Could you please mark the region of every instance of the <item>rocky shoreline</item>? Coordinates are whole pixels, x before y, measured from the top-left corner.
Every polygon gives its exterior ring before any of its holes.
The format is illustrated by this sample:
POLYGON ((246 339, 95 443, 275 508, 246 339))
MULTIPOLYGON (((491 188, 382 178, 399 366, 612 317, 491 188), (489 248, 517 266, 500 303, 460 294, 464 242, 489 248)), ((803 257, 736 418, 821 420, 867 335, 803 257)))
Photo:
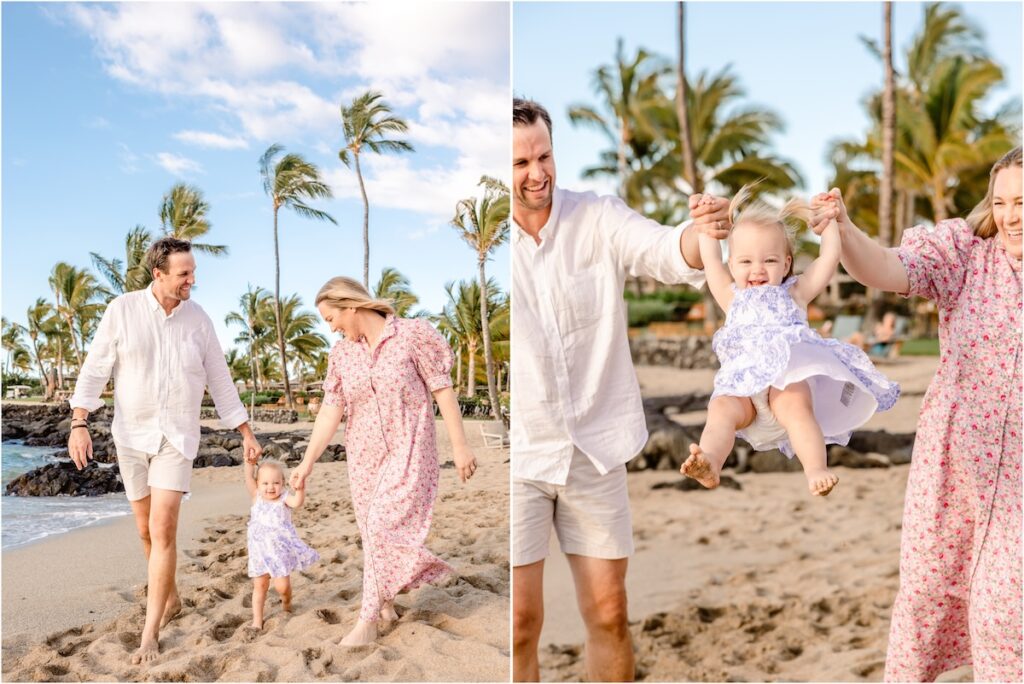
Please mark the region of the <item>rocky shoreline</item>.
MULTIPOLYGON (((78 472, 74 467, 66 450, 57 454, 57 458, 66 460, 32 470, 11 481, 6 488, 5 494, 19 496, 95 496, 124 490, 116 468, 102 466, 116 463, 116 450, 110 431, 113 409, 105 407, 90 414, 90 432, 92 436, 95 463, 78 472)), ((64 448, 69 438, 71 409, 67 404, 23 404, 3 403, 2 441, 21 440, 27 446, 64 448)), ((198 454, 193 463, 193 468, 237 466, 243 462, 242 440, 236 431, 218 430, 202 427, 198 454)), ((264 456, 278 459, 293 465, 302 459, 308 442, 308 431, 268 432, 257 436, 264 448, 264 456)), ((329 445, 321 458, 321 462, 345 460, 345 450, 343 445, 329 445)))

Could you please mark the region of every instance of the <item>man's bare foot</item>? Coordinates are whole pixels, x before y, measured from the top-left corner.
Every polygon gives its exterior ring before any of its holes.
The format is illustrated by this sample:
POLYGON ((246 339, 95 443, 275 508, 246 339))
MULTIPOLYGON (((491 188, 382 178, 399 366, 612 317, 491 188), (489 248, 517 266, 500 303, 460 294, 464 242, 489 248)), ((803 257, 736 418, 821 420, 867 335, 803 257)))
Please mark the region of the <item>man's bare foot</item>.
POLYGON ((168 598, 160 624, 161 629, 167 625, 172 620, 180 614, 182 608, 182 604, 180 598, 177 594, 172 594, 168 598))
POLYGON ((393 601, 390 601, 383 604, 380 613, 381 619, 386 622, 392 622, 398 620, 399 616, 395 610, 393 601))
POLYGON ((680 470, 681 474, 696 480, 705 487, 711 489, 718 487, 720 480, 720 471, 711 462, 698 444, 690 444, 691 455, 684 463, 680 470))
POLYGON ((377 626, 375 622, 367 622, 360 619, 352 630, 338 644, 342 646, 352 647, 368 645, 374 642, 377 637, 377 626))
POLYGON ((805 473, 807 479, 809 491, 816 496, 827 496, 837 484, 839 480, 837 476, 826 469, 811 471, 805 473))
POLYGON ((159 654, 159 645, 157 641, 144 638, 139 648, 131 657, 131 661, 132 665, 147 664, 155 661, 159 654))

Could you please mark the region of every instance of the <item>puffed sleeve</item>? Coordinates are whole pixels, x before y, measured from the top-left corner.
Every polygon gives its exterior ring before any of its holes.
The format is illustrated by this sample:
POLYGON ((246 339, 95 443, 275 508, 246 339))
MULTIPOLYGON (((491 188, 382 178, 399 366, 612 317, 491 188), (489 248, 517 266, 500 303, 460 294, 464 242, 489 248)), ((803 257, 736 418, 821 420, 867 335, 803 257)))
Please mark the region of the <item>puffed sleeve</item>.
POLYGON ((327 373, 323 382, 323 404, 331 406, 344 407, 345 405, 340 365, 341 361, 341 340, 334 345, 329 354, 327 373))
POLYGON ((430 392, 452 386, 451 371, 454 359, 451 349, 442 335, 426 320, 419 319, 410 321, 411 350, 418 372, 430 392))
POLYGON ((951 308, 957 301, 965 283, 973 248, 981 243, 981 238, 975 236, 970 226, 962 219, 940 221, 931 231, 923 226, 914 227, 904 233, 900 247, 895 251, 906 270, 909 282, 907 296, 914 295, 931 299, 942 308, 951 308))

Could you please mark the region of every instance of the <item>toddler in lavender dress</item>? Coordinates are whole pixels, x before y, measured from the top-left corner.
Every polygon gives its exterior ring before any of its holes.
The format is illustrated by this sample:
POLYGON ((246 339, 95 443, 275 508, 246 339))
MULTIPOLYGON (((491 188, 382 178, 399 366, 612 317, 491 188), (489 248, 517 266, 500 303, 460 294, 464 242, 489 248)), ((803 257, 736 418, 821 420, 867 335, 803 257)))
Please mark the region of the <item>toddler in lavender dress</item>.
MULTIPOLYGON (((826 468, 826 443, 847 444, 852 430, 865 423, 875 412, 891 409, 899 395, 899 387, 880 373, 860 348, 832 339, 824 339, 807 325, 807 305, 824 290, 839 264, 841 243, 838 228, 834 221, 822 234, 820 254, 800 276, 792 276, 792 236, 788 219, 809 219, 810 207, 793 199, 780 211, 756 200, 736 216, 737 209, 751 194, 745 185, 730 204, 730 215, 736 217, 729 238, 728 269, 723 265, 719 242, 703 232, 698 238, 709 289, 727 315, 725 325, 714 335, 713 348, 721 362, 700 443, 691 445, 691 453, 680 470, 710 489, 718 485, 721 470, 739 434, 757 450, 779 449, 783 454, 800 459, 812 495, 826 496, 838 482, 838 477, 826 468)), ((696 196, 690 200, 693 205, 711 198, 696 196)))
POLYGON ((286 495, 285 485, 286 479, 285 467, 280 461, 264 460, 258 466, 247 459, 245 465, 245 482, 250 495, 253 499, 248 527, 248 575, 253 578, 254 586, 252 601, 253 620, 252 627, 262 631, 265 600, 271 583, 281 597, 284 611, 290 612, 292 596, 290 577, 292 571, 308 567, 320 559, 317 552, 302 542, 291 520, 291 509, 301 507, 305 496, 303 488, 286 495))

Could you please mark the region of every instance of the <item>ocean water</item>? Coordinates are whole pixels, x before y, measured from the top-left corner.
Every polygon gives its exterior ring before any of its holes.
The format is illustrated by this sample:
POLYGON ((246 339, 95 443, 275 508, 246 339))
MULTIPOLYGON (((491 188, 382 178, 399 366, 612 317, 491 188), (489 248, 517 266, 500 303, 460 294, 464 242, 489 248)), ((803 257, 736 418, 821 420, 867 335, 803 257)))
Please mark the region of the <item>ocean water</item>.
MULTIPOLYGON (((130 505, 122 492, 98 497, 28 497, 0 496, 0 517, 2 524, 0 531, 0 548, 7 549, 94 523, 98 521, 131 513, 130 505)), ((3 487, 19 475, 40 466, 57 461, 56 455, 60 450, 48 447, 31 447, 15 442, 4 442, 0 448, 0 467, 3 487)))

